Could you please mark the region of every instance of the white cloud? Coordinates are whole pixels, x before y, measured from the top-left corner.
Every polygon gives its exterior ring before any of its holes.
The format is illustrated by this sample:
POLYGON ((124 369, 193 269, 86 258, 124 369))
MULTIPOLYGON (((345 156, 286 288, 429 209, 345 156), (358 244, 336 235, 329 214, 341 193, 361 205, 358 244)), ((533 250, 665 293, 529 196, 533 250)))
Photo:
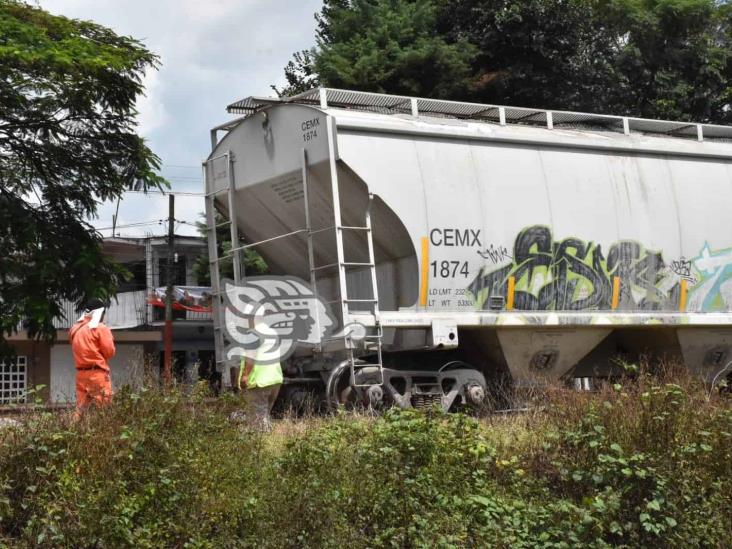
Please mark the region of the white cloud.
MULTIPOLYGON (((162 65, 159 71, 150 71, 146 76, 147 95, 138 101, 140 131, 153 151, 162 158, 164 175, 172 182, 173 190, 202 192, 200 163, 210 150, 209 129, 229 119, 224 106, 235 100, 248 95, 271 95, 270 84, 283 84, 283 68, 295 51, 311 47, 314 43, 315 22, 312 15, 321 8, 321 0, 41 0, 40 5, 50 12, 80 19, 89 19, 111 28, 118 33, 135 37, 160 56, 162 65)), ((167 216, 167 200, 163 197, 128 195, 120 206, 119 225, 158 219, 167 216)), ((176 202, 176 218, 194 223, 203 209, 202 200, 179 196, 176 202)), ((100 210, 96 226, 109 227, 116 204, 104 204, 100 210)), ((129 228, 124 234, 143 234, 148 228, 129 228)), ((179 229, 180 234, 194 234, 183 224, 179 229)))
POLYGON ((144 79, 145 91, 145 95, 139 98, 136 105, 138 112, 138 126, 139 130, 142 135, 149 135, 154 131, 163 127, 171 119, 162 98, 159 72, 155 70, 148 70, 144 79))

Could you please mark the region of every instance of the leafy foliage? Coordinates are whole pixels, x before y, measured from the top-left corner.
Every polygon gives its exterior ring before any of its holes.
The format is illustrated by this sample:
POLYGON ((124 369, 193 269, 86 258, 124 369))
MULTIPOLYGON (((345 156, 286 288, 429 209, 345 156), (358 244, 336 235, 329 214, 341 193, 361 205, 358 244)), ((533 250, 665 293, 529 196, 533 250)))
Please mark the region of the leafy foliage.
POLYGON ((619 112, 649 117, 729 123, 732 119, 729 109, 732 97, 732 7, 727 1, 701 0, 654 0, 643 2, 632 0, 613 0, 601 4, 598 13, 607 23, 607 27, 615 43, 613 61, 620 90, 615 109, 619 112))
MULTIPOLYGON (((268 267, 263 258, 252 248, 247 248, 241 252, 244 274, 251 276, 267 273, 268 267)), ((219 259, 231 252, 231 235, 229 225, 225 223, 226 219, 217 212, 215 218, 217 227, 216 231, 219 259)), ((211 285, 208 249, 201 254, 197 257, 193 267, 193 271, 200 285, 211 285)), ((219 264, 219 271, 222 278, 234 279, 232 257, 222 260, 219 264)), ((206 237, 208 233, 205 221, 200 221, 195 224, 200 235, 206 237)))
POLYGON ((289 86, 280 93, 289 94, 306 89, 317 83, 343 88, 448 98, 465 92, 470 72, 470 64, 476 53, 473 46, 460 37, 452 39, 438 31, 438 21, 441 15, 438 5, 431 1, 419 2, 412 0, 375 1, 365 0, 326 0, 318 17, 317 48, 311 52, 300 52, 285 70, 289 86))
POLYGON ((457 414, 392 410, 377 419, 347 415, 278 424, 273 434, 263 435, 226 421, 227 413, 240 406, 234 395, 208 403, 199 392, 188 400, 175 393, 120 393, 111 407, 91 414, 79 424, 50 414, 28 419, 23 427, 0 430, 0 543, 28 546, 349 547, 725 547, 732 532, 728 518, 732 515, 732 408, 729 401, 707 398, 702 387, 684 382, 680 385, 646 377, 587 396, 562 389, 544 395, 548 411, 529 417, 476 419, 457 414))
POLYGON ((146 69, 157 67, 157 58, 133 38, 117 36, 110 30, 90 22, 70 20, 14 0, 0 0, 0 256, 3 262, 0 271, 0 348, 23 319, 30 335, 54 336, 52 320, 61 315, 60 302, 65 299, 76 301, 92 296, 105 297, 115 292, 116 283, 126 272, 101 254, 101 237, 86 220, 95 215, 99 201, 115 199, 132 184, 145 189, 166 185, 156 172, 160 162, 135 132, 135 100, 143 91, 142 78, 146 69))
POLYGON ((724 123, 730 120, 732 65, 732 8, 729 3, 710 0, 532 0, 521 2, 510 0, 326 0, 317 18, 316 48, 298 53, 285 69, 288 86, 281 92, 288 95, 317 85, 491 103, 724 123))
POLYGON ((596 13, 597 3, 584 0, 531 0, 526 2, 473 0, 462 0, 456 3, 443 2, 442 32, 450 36, 464 36, 480 52, 472 66, 469 99, 491 103, 549 108, 602 110, 606 107, 597 101, 609 100, 615 86, 607 86, 613 78, 611 38, 605 30, 596 13))

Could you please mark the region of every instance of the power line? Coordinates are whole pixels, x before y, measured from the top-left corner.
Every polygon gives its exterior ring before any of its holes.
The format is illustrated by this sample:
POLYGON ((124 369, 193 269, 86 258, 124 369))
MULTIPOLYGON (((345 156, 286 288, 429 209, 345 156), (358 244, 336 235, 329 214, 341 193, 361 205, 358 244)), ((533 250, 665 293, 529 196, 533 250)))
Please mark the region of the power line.
POLYGON ((127 228, 143 226, 157 224, 161 224, 164 220, 160 220, 154 221, 140 222, 113 226, 100 228, 95 229, 99 231, 104 230, 110 230, 120 228, 127 228))
POLYGON ((128 238, 132 239, 149 238, 158 238, 163 239, 168 235, 164 234, 158 234, 146 233, 142 236, 138 234, 119 234, 111 235, 110 238, 128 238))
POLYGON ((159 195, 166 196, 172 194, 178 196, 197 196, 204 197, 205 193, 190 192, 180 191, 171 192, 161 191, 145 191, 125 190, 124 193, 135 194, 159 195))
POLYGON ((185 173, 179 173, 175 172, 170 174, 169 177, 176 178, 198 179, 203 179, 203 174, 197 173, 199 174, 185 173))

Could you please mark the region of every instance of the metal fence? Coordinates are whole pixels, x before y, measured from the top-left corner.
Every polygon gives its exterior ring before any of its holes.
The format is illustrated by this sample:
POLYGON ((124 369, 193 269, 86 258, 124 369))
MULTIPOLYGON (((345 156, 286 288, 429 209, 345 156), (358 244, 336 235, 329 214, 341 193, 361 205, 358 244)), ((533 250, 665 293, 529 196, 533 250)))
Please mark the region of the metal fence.
POLYGON ((17 356, 14 361, 0 362, 0 404, 25 403, 27 396, 27 356, 17 356))
MULTIPOLYGON (((589 113, 537 109, 432 99, 328 88, 315 88, 294 96, 285 98, 248 97, 228 105, 227 112, 249 116, 270 105, 282 103, 294 103, 346 109, 389 114, 452 118, 499 124, 503 126, 511 124, 541 126, 549 129, 562 128, 590 131, 607 130, 626 134, 637 133, 700 140, 732 141, 732 127, 728 126, 677 121, 658 120, 589 113)), ((218 128, 224 130, 231 129, 238 119, 218 128)))
MULTIPOLYGON (((117 294, 116 298, 112 299, 111 304, 106 313, 104 322, 111 328, 131 328, 148 324, 147 311, 147 292, 142 291, 124 292, 117 294)), ((62 306, 65 318, 59 318, 54 321, 54 326, 58 329, 66 329, 72 326, 79 317, 79 313, 75 304, 67 301, 62 306)))
MULTIPOLYGON (((164 308, 152 307, 152 316, 148 319, 148 312, 147 291, 124 292, 117 294, 116 299, 112 299, 111 304, 105 315, 105 324, 113 329, 131 328, 164 321, 164 308)), ((76 321, 80 315, 75 304, 67 301, 61 304, 65 317, 54 320, 54 328, 59 329, 69 329, 76 321)), ((174 310, 174 320, 178 321, 182 320, 200 322, 209 322, 213 319, 211 312, 205 312, 174 310)))
POLYGON ((207 312, 185 311, 186 315, 185 319, 191 321, 212 321, 212 312, 207 312))
MULTIPOLYGON (((181 310, 173 309, 173 321, 186 321, 205 322, 212 321, 212 312, 204 312, 185 310, 181 310)), ((152 322, 161 322, 165 320, 165 309, 161 307, 153 307, 153 315, 151 319, 152 322)))

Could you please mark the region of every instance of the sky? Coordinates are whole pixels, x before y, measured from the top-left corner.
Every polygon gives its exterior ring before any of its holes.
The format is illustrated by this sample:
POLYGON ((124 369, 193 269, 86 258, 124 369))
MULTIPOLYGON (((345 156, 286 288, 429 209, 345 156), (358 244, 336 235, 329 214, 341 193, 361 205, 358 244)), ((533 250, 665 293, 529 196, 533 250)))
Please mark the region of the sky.
MULTIPOLYGON (((209 129, 232 118, 225 110, 226 105, 240 98, 252 95, 273 95, 270 85, 284 85, 284 68, 294 52, 312 47, 315 40, 315 15, 323 0, 37 0, 40 6, 51 13, 77 19, 92 20, 112 29, 119 34, 132 36, 143 42, 148 49, 160 56, 162 65, 159 71, 149 71, 145 78, 146 96, 138 100, 139 132, 162 161, 162 173, 171 183, 173 191, 202 193, 201 162, 210 150, 209 129)), ((125 236, 162 235, 168 230, 160 220, 167 218, 168 197, 128 193, 119 205, 118 232, 125 236), (152 221, 150 225, 130 227, 124 225, 152 221)), ((176 196, 176 219, 194 223, 204 209, 203 198, 195 196, 176 196)), ((109 237, 116 203, 105 203, 99 209, 99 217, 92 223, 109 237)), ((197 234, 193 225, 178 224, 176 234, 197 234)))

